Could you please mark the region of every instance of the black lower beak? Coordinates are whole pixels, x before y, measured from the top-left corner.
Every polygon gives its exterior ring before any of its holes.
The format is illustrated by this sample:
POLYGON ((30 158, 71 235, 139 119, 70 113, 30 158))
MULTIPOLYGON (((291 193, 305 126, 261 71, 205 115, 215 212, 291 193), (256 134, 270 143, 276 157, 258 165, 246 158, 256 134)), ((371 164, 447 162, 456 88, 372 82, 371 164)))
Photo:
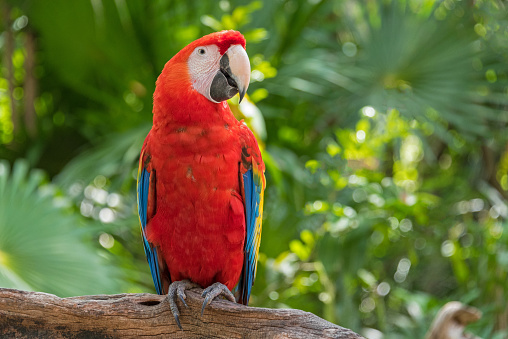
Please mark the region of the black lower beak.
MULTIPOLYGON (((227 100, 231 98, 239 92, 238 86, 235 80, 233 79, 231 69, 229 65, 229 57, 225 53, 220 60, 220 69, 215 76, 212 82, 210 89, 210 96, 213 100, 217 102, 221 102, 227 100)), ((244 93, 240 93, 240 100, 244 97, 245 91, 242 92, 244 93)))
POLYGON ((246 93, 246 89, 242 89, 244 90, 239 91, 239 103, 241 103, 246 93))

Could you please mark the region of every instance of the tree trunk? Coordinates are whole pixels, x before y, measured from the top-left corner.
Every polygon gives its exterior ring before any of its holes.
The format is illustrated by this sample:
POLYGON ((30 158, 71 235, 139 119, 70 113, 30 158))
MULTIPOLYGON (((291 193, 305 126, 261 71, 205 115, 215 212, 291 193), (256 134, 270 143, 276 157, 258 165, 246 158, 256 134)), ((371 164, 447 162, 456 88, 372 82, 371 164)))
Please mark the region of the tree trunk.
POLYGON ((0 337, 5 338, 128 338, 151 337, 178 338, 330 338, 358 339, 362 337, 352 331, 333 324, 307 312, 290 309, 272 309, 248 307, 223 300, 217 300, 205 309, 203 316, 200 315, 201 304, 203 300, 200 295, 200 288, 186 291, 188 308, 178 301, 181 314, 180 318, 183 330, 178 328, 170 311, 166 297, 152 294, 130 294, 83 296, 67 298, 60 298, 54 295, 43 293, 0 288, 0 337))

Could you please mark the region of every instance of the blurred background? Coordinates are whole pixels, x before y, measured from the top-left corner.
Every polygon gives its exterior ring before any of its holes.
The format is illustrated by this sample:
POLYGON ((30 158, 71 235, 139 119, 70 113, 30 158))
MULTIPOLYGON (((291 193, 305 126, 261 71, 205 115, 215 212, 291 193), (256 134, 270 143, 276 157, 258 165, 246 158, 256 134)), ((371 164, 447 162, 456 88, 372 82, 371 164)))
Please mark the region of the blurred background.
POLYGON ((505 2, 496 0, 417 0, 353 1, 285 0, 267 1, 235 0, 208 1, 78 0, 0 0, 0 159, 0 286, 65 295, 155 291, 141 244, 136 205, 135 183, 138 153, 151 124, 152 95, 156 79, 168 59, 194 39, 217 30, 236 29, 244 33, 253 69, 248 101, 238 107, 236 97, 229 102, 238 118, 245 118, 258 137, 267 167, 267 186, 260 261, 250 305, 274 308, 289 307, 305 310, 371 338, 422 338, 439 307, 453 299, 480 308, 485 316, 468 330, 487 339, 508 337, 508 132, 508 13, 505 2))

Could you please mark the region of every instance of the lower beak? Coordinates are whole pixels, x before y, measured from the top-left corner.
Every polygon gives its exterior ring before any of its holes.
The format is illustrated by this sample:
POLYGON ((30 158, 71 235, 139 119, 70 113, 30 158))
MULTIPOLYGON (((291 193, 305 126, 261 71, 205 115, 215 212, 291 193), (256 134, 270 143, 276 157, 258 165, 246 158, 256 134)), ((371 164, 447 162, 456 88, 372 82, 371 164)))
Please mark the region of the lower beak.
POLYGON ((210 90, 210 96, 214 101, 219 102, 229 99, 238 93, 240 97, 239 101, 241 102, 247 90, 250 79, 250 63, 247 54, 241 45, 232 45, 220 60, 220 69, 215 76, 212 82, 210 90))

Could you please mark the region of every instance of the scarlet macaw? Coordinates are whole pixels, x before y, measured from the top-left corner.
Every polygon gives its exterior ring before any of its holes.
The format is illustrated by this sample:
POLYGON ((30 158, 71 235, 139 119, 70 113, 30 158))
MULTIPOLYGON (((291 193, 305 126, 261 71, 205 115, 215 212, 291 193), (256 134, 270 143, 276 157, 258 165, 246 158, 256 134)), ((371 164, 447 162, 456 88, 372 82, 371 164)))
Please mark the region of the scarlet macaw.
POLYGON ((168 61, 157 80, 153 100, 153 126, 145 140, 140 157, 137 188, 138 194, 138 209, 144 247, 157 293, 167 294, 176 323, 181 328, 176 298, 180 298, 185 306, 185 289, 198 285, 204 288, 202 312, 215 297, 222 294, 231 301, 236 301, 232 291, 236 286, 237 300, 247 306, 256 271, 261 231, 265 182, 264 165, 257 142, 253 134, 245 124, 234 117, 226 101, 238 93, 241 101, 249 85, 250 67, 243 35, 236 31, 223 31, 207 35, 189 44, 168 61))

